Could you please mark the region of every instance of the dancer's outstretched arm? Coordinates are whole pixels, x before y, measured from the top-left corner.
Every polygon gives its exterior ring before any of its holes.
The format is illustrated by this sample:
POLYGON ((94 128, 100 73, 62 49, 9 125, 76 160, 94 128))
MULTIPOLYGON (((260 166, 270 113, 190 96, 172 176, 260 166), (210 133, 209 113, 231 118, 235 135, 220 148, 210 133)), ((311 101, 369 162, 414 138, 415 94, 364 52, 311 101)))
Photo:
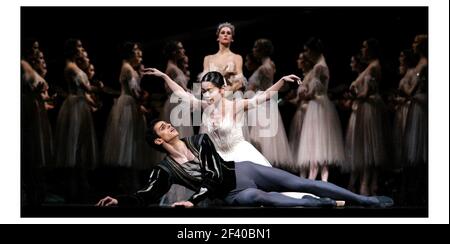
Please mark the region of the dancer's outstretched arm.
POLYGON ((198 108, 201 106, 205 106, 207 102, 204 102, 197 98, 195 96, 188 92, 182 87, 174 81, 166 74, 162 72, 155 68, 148 68, 144 69, 144 74, 147 75, 152 75, 163 78, 168 87, 172 90, 175 95, 179 96, 182 100, 187 101, 188 101, 192 104, 194 108, 198 108))
POLYGON ((247 99, 243 99, 238 102, 238 111, 242 109, 247 110, 251 109, 255 107, 259 104, 263 103, 268 100, 278 91, 282 88, 286 81, 289 82, 296 82, 301 83, 301 79, 297 76, 292 74, 283 77, 273 85, 263 92, 263 93, 255 95, 253 98, 247 99))

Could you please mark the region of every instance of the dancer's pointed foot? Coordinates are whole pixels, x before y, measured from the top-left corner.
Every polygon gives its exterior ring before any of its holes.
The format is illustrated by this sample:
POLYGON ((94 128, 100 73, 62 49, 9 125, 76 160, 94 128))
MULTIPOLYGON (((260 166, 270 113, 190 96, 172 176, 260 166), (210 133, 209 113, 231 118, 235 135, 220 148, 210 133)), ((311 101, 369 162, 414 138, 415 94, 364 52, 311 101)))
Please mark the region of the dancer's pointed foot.
POLYGON ((393 206, 394 202, 392 198, 385 196, 374 196, 372 197, 376 200, 374 205, 371 206, 377 207, 384 208, 393 206))

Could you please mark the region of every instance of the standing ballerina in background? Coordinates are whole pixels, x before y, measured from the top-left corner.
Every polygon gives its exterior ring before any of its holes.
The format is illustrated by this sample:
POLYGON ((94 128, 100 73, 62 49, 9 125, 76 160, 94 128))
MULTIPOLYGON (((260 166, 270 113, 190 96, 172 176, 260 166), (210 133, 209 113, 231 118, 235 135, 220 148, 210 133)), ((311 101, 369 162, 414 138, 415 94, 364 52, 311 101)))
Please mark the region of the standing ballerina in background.
MULTIPOLYGON (((190 112, 182 114, 182 111, 189 111, 189 104, 183 104, 180 98, 174 95, 170 89, 165 85, 166 89, 168 93, 168 98, 165 102, 162 115, 163 120, 168 121, 176 128, 182 138, 187 137, 194 135, 191 119, 190 112), (174 110, 175 107, 182 108, 179 106, 187 106, 187 109, 178 109, 174 110)), ((169 41, 165 46, 163 52, 164 56, 167 60, 167 64, 165 72, 167 75, 186 91, 188 91, 187 86, 190 79, 178 65, 181 64, 185 57, 185 50, 181 42, 177 41, 169 41)))
MULTIPOLYGON (((347 159, 343 164, 340 171, 347 173, 351 173, 353 168, 350 157, 353 152, 353 145, 358 143, 362 143, 359 137, 355 137, 355 131, 357 124, 357 112, 359 101, 356 96, 357 96, 355 89, 345 91, 343 106, 351 110, 351 112, 348 123, 347 128, 345 140, 345 147, 347 159), (354 141, 357 139, 359 141, 354 141)), ((363 60, 362 55, 359 53, 352 56, 350 63, 351 71, 357 75, 358 78, 363 71, 364 71, 367 66, 366 62, 363 60)), ((355 186, 356 180, 356 176, 350 178, 348 189, 354 192, 356 191, 355 186)), ((362 123, 359 123, 358 126, 362 126, 362 123)))
POLYGON ((44 78, 47 72, 46 63, 43 54, 38 48, 33 45, 26 45, 22 51, 26 55, 21 61, 21 102, 22 106, 21 113, 21 144, 22 148, 21 153, 22 162, 21 169, 22 184, 23 194, 22 203, 29 205, 39 205, 45 200, 44 181, 44 169, 50 165, 53 159, 53 141, 51 128, 47 114, 47 110, 54 107, 47 104, 49 98, 48 93, 48 85, 44 78))
POLYGON ((405 198, 408 204, 424 206, 427 204, 428 188, 428 108, 428 94, 427 90, 428 82, 428 40, 427 35, 416 35, 412 46, 415 54, 420 58, 414 70, 414 77, 409 85, 405 86, 405 92, 411 102, 408 111, 404 135, 403 154, 403 174, 405 178, 403 181, 403 190, 406 195, 405 198))
POLYGON ((206 72, 213 71, 217 71, 221 73, 229 83, 227 89, 228 89, 234 92, 243 88, 245 84, 245 79, 242 72, 243 62, 241 55, 233 53, 230 48, 231 48, 231 43, 234 42, 235 28, 231 23, 226 22, 219 25, 216 33, 219 49, 217 53, 210 55, 204 56, 203 69, 203 76, 206 72))
MULTIPOLYGON (((287 169, 293 169, 293 161, 288 141, 283 123, 278 108, 278 104, 276 99, 272 99, 262 104, 257 109, 249 111, 250 138, 253 145, 275 166, 287 169)), ((260 60, 261 64, 249 79, 248 89, 257 93, 255 94, 260 94, 273 85, 274 76, 276 71, 274 63, 269 56, 273 53, 273 46, 271 41, 267 39, 259 39, 254 42, 253 55, 260 60)))
POLYGON ((408 113, 405 131, 405 145, 404 152, 406 163, 414 166, 420 163, 426 163, 428 160, 428 144, 427 140, 428 134, 427 130, 428 126, 427 122, 428 118, 427 109, 428 99, 427 95, 428 77, 428 40, 427 35, 417 35, 414 40, 413 47, 414 53, 420 58, 415 68, 415 78, 413 79, 411 84, 405 87, 406 95, 410 97, 411 103, 408 113))
MULTIPOLYGON (((203 71, 200 75, 199 80, 208 72, 212 71, 216 71, 221 73, 225 79, 225 90, 232 92, 232 98, 239 99, 243 99, 243 94, 239 91, 245 89, 246 81, 242 71, 243 65, 243 60, 241 56, 232 52, 231 49, 231 43, 234 42, 235 28, 231 23, 226 22, 219 24, 216 33, 219 49, 217 53, 205 56, 203 64, 203 71)), ((240 126, 245 139, 249 140, 249 132, 247 124, 246 114, 244 112, 238 121, 241 125, 240 126)), ((207 129, 203 124, 200 128, 200 133, 207 133, 207 129)), ((226 93, 227 97, 230 94, 226 93)))
MULTIPOLYGON (((399 73, 402 77, 398 85, 397 94, 394 99, 395 105, 395 111, 393 131, 393 139, 394 145, 403 145, 407 142, 404 141, 406 122, 411 101, 409 96, 410 94, 410 88, 412 85, 416 76, 415 68, 417 63, 416 59, 414 55, 413 50, 403 50, 399 56, 399 73)), ((405 160, 402 150, 405 147, 402 146, 394 148, 395 162, 394 169, 401 169, 405 160)))
POLYGON ((300 172, 300 176, 307 179, 307 174, 309 170, 309 164, 304 165, 298 160, 299 156, 299 149, 301 134, 302 126, 304 118, 308 104, 308 101, 305 96, 306 89, 312 77, 311 72, 313 65, 311 61, 306 58, 304 53, 301 52, 297 61, 298 69, 302 70, 303 74, 302 84, 298 87, 296 97, 291 101, 298 107, 293 117, 291 124, 289 139, 290 147, 292 152, 293 158, 293 163, 298 171, 300 172))
POLYGON ((381 78, 381 67, 379 59, 380 52, 379 47, 379 42, 375 39, 370 39, 364 40, 361 50, 362 58, 367 61, 368 66, 365 68, 351 85, 350 89, 356 96, 353 106, 352 118, 350 119, 346 141, 347 160, 351 166, 351 175, 349 187, 353 189, 357 178, 360 177, 360 194, 365 195, 376 194, 378 187, 378 170, 386 163, 387 157, 387 137, 386 130, 387 126, 386 121, 386 110, 385 105, 378 92, 378 88, 381 78))
POLYGON ((328 181, 329 172, 327 167, 332 164, 341 165, 345 158, 341 126, 335 106, 329 99, 327 94, 329 79, 329 71, 323 53, 323 45, 320 39, 312 37, 304 44, 305 55, 307 59, 311 60, 314 65, 311 71, 311 79, 305 87, 306 90, 305 95, 309 101, 302 127, 298 157, 299 163, 303 165, 309 165, 309 179, 316 179, 317 175, 320 169, 322 181, 328 181))
MULTIPOLYGON (((189 104, 183 101, 170 90, 166 83, 165 86, 168 96, 163 108, 162 119, 169 122, 178 132, 181 138, 189 137, 194 135, 189 104)), ((170 41, 166 43, 163 52, 164 56, 167 60, 167 64, 165 72, 170 78, 186 91, 190 91, 187 87, 189 82, 187 57, 185 54, 185 50, 182 43, 178 41, 170 41)), ((178 184, 173 184, 171 188, 163 198, 162 203, 169 204, 180 201, 193 194, 194 192, 178 184)))
POLYGON ((127 42, 123 45, 122 54, 122 66, 119 80, 121 85, 121 94, 113 106, 109 116, 104 138, 103 159, 105 165, 121 169, 119 173, 120 177, 121 187, 120 191, 128 191, 128 190, 137 188, 136 169, 148 168, 151 164, 150 159, 150 149, 145 141, 144 134, 146 130, 145 111, 140 103, 142 93, 140 85, 140 81, 143 75, 140 71, 143 54, 139 43, 127 42))
POLYGON ((56 129, 55 145, 56 149, 56 165, 66 170, 69 175, 63 179, 67 185, 68 201, 79 201, 86 202, 89 190, 89 185, 87 176, 88 172, 96 166, 98 161, 98 152, 96 135, 91 110, 84 93, 92 90, 86 73, 77 66, 76 60, 82 57, 83 48, 80 40, 70 39, 65 42, 65 55, 66 59, 65 76, 68 86, 68 95, 62 105, 58 115, 56 129))

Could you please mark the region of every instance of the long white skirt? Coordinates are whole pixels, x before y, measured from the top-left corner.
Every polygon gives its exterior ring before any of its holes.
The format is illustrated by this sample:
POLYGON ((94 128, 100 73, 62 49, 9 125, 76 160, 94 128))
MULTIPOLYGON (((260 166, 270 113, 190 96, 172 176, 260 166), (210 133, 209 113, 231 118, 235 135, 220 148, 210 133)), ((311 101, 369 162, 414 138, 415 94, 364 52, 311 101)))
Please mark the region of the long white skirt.
POLYGON ((387 127, 385 110, 383 102, 379 96, 375 96, 369 100, 357 103, 357 108, 353 111, 350 119, 346 139, 346 155, 349 165, 344 168, 353 170, 352 171, 364 169, 366 166, 379 167, 386 163, 387 157, 387 148, 386 143, 388 143, 386 131, 387 127))
POLYGON ((318 96, 313 100, 309 101, 302 128, 298 156, 298 161, 300 165, 308 165, 312 164, 327 165, 333 164, 337 165, 341 165, 345 158, 344 149, 344 144, 342 134, 341 126, 336 109, 326 95, 318 96))
POLYGON ((256 112, 251 110, 248 111, 248 115, 250 128, 250 139, 252 143, 265 157, 273 166, 288 169, 293 169, 294 167, 291 151, 281 116, 278 109, 278 106, 275 101, 270 100, 265 103, 260 105, 256 108, 256 112), (272 107, 270 103, 276 103, 272 105, 272 107), (271 107, 274 109, 268 109, 271 107))

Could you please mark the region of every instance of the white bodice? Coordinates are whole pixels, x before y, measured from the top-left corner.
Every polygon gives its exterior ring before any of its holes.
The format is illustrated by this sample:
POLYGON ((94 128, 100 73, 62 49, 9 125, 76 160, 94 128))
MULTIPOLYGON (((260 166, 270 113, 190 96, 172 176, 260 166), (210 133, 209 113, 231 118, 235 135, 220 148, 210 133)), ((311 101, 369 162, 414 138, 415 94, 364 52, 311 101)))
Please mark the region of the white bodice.
POLYGON ((218 151, 227 152, 233 150, 233 147, 237 145, 241 141, 245 140, 242 130, 242 124, 239 122, 235 122, 231 114, 227 113, 223 119, 219 118, 215 118, 214 116, 203 116, 203 125, 206 130, 206 132, 212 139, 218 151))

